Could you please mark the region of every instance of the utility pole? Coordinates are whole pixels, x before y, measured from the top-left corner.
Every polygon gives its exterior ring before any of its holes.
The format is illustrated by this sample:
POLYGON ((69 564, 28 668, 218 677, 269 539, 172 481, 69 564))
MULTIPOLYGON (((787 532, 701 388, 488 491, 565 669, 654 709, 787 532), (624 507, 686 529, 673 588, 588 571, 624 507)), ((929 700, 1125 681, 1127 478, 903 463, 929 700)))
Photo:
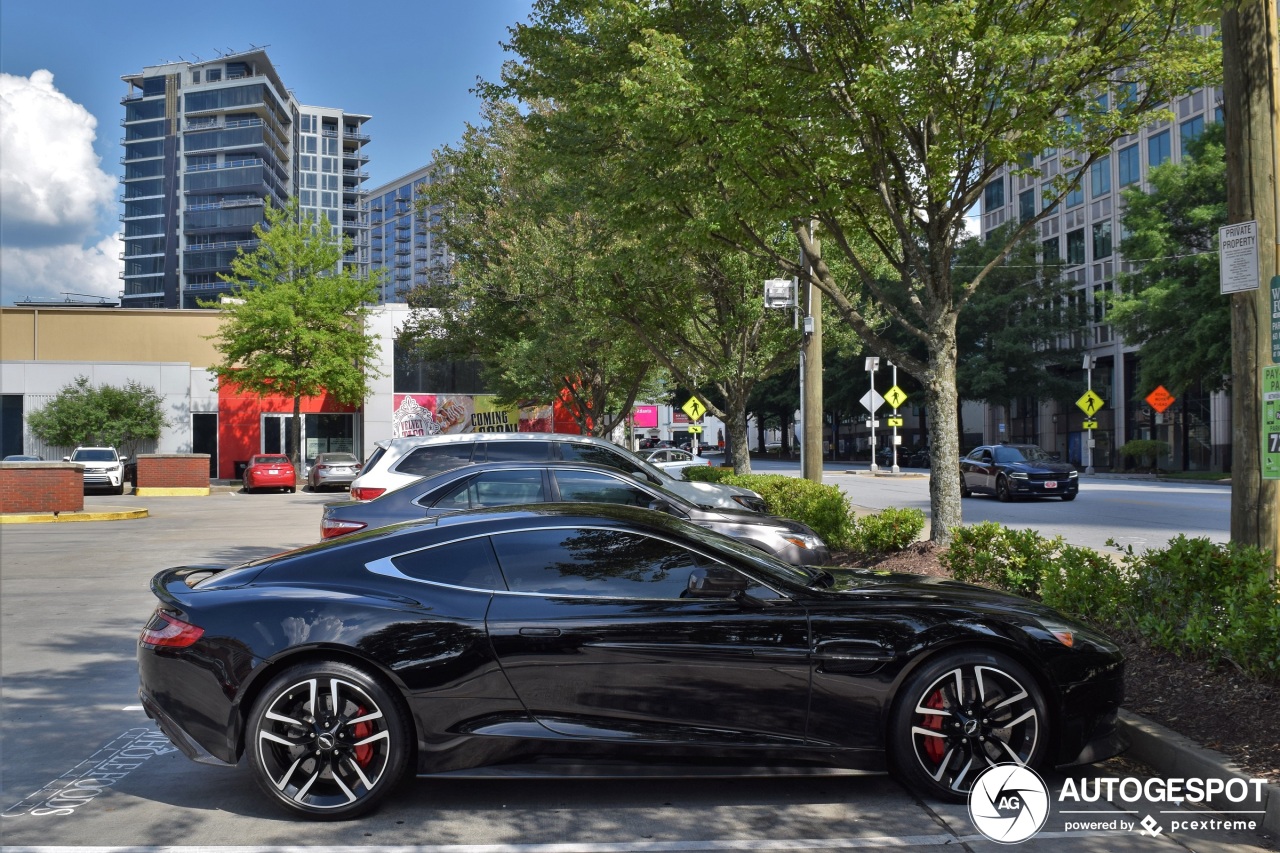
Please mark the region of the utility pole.
POLYGON ((1228 223, 1257 222, 1259 288, 1232 293, 1232 396, 1233 480, 1231 522, 1231 541, 1272 550, 1280 560, 1280 479, 1264 476, 1263 419, 1270 404, 1272 416, 1280 400, 1264 400, 1264 376, 1273 380, 1278 368, 1271 340, 1280 318, 1273 317, 1271 290, 1273 280, 1280 275, 1280 235, 1278 174, 1280 170, 1280 91, 1276 0, 1230 0, 1224 5, 1221 21, 1224 73, 1223 87, 1226 140, 1228 223))
MULTIPOLYGON (((802 386, 802 476, 806 479, 821 483, 823 478, 823 467, 824 457, 822 443, 824 423, 823 412, 823 374, 821 292, 812 282, 812 260, 806 255, 804 260, 806 293, 804 329, 805 335, 802 386)), ((817 242, 810 225, 811 239, 817 242)))

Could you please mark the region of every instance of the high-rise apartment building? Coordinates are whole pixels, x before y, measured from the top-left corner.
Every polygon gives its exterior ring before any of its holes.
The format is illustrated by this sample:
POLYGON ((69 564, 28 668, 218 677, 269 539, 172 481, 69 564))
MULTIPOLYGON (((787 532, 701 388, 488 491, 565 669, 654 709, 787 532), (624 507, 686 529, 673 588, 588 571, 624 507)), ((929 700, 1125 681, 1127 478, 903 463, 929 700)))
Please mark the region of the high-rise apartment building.
POLYGON ((406 293, 412 288, 438 282, 449 267, 450 259, 448 249, 431 228, 437 216, 429 211, 425 216, 419 213, 416 201, 420 190, 431 183, 436 167, 428 165, 381 186, 370 189, 366 195, 369 223, 369 261, 371 270, 382 270, 381 302, 404 302, 406 293))
POLYGON ((261 48, 206 61, 165 63, 122 78, 128 84, 124 105, 123 210, 123 307, 193 308, 230 290, 219 274, 229 274, 237 250, 251 251, 257 244, 252 227, 264 221, 264 204, 284 206, 297 194, 304 212, 327 215, 332 226, 352 238, 353 250, 345 262, 367 270, 368 223, 360 208, 361 185, 366 178, 364 146, 370 139, 361 128, 370 116, 298 104, 261 48))
MULTIPOLYGON (((1135 265, 1121 257, 1123 190, 1136 185, 1149 191, 1148 170, 1168 161, 1180 162, 1188 142, 1201 134, 1207 122, 1222 121, 1221 90, 1199 89, 1177 99, 1172 106, 1175 120, 1153 124, 1114 143, 1109 154, 1095 162, 1074 191, 1036 226, 1043 256, 1063 261, 1065 275, 1073 284, 1071 299, 1086 307, 1089 321, 1078 342, 1092 358, 1092 387, 1106 405, 1094 416, 1098 429, 1083 430, 1083 413, 1073 406, 1063 410, 1050 401, 1017 400, 1010 411, 992 407, 985 429, 985 439, 1034 442, 1075 462, 1090 461, 1099 469, 1122 467, 1116 450, 1129 440, 1152 438, 1170 443, 1173 467, 1219 470, 1229 462, 1230 404, 1225 395, 1190 389, 1174 408, 1160 415, 1138 399, 1137 368, 1141 352, 1118 335, 1108 321, 1104 294, 1117 288, 1117 274, 1135 271, 1135 265), (1089 460, 1083 459, 1090 431, 1095 443, 1089 460)), ((1053 196, 1047 184, 1064 169, 1065 152, 1047 150, 1033 158, 1039 173, 1016 177, 1002 171, 985 189, 980 223, 983 238, 1005 223, 1033 218, 1053 196)), ((1085 392, 1086 372, 1081 365, 1081 393, 1085 392)), ((1121 97, 1119 91, 1101 97, 1121 97)))

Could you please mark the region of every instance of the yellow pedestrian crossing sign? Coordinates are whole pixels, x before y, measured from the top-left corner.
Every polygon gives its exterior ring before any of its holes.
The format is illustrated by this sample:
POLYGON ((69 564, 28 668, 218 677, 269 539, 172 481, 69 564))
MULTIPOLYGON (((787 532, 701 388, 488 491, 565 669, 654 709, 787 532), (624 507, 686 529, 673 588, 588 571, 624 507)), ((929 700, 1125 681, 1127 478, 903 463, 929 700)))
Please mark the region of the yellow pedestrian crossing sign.
POLYGON ((1083 429, 1088 430, 1098 429, 1099 425, 1097 421, 1093 420, 1084 420, 1082 426, 1083 429))
POLYGON ((689 417, 693 421, 697 421, 701 419, 708 409, 695 397, 691 397, 681 408, 689 417))
POLYGON ((1083 396, 1076 401, 1076 405, 1082 410, 1087 417, 1092 418, 1104 405, 1104 401, 1095 393, 1091 390, 1087 390, 1083 396))
POLYGON ((703 427, 698 425, 692 425, 687 428, 687 432, 691 434, 701 434, 703 431, 703 427))
POLYGON ((902 427, 904 418, 891 416, 886 419, 886 425, 889 427, 902 427))
POLYGON ((902 404, 907 399, 907 395, 903 392, 901 388, 895 385, 886 392, 884 396, 885 401, 889 403, 889 405, 895 409, 899 408, 902 404))

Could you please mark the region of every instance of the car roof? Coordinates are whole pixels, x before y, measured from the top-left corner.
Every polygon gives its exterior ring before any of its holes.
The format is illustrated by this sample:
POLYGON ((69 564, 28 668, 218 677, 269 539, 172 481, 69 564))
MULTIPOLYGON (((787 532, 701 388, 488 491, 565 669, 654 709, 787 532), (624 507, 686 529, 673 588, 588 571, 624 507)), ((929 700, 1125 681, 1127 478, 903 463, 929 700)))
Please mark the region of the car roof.
POLYGON ((450 443, 458 443, 472 441, 490 442, 495 441, 520 441, 539 440, 562 441, 584 441, 592 443, 604 443, 616 446, 611 442, 598 437, 579 434, 540 432, 474 432, 470 433, 458 433, 423 436, 404 436, 376 442, 376 446, 403 448, 421 444, 450 443))

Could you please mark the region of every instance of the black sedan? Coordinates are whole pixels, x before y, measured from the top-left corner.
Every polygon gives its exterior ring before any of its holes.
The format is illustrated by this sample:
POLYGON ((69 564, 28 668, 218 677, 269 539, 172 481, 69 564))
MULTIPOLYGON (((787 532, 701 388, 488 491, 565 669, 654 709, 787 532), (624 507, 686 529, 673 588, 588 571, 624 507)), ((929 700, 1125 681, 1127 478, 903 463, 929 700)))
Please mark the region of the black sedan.
POLYGON ((326 504, 321 521, 321 538, 332 538, 365 529, 467 509, 551 502, 585 502, 618 504, 660 510, 753 545, 785 561, 797 565, 822 565, 830 562, 830 550, 816 532, 799 521, 743 510, 701 507, 668 490, 610 467, 585 463, 557 462, 504 462, 466 466, 420 480, 369 501, 349 501, 326 504))
POLYGON ((385 798, 405 774, 458 776, 671 775, 686 766, 699 774, 814 772, 816 767, 891 772, 922 795, 959 800, 990 764, 1013 762, 1042 767, 1101 760, 1123 749, 1115 725, 1122 692, 1122 656, 1109 640, 1043 606, 983 588, 923 576, 793 567, 735 540, 661 513, 619 506, 548 504, 530 507, 468 511, 361 533, 225 570, 194 566, 163 571, 150 584, 159 603, 139 638, 140 694, 145 710, 183 753, 200 762, 235 765, 246 751, 249 770, 269 799, 292 813, 315 818, 353 818, 385 798))
POLYGON ((1003 503, 1026 496, 1060 498, 1064 501, 1073 501, 1079 492, 1079 474, 1075 466, 1058 461, 1036 445, 1016 444, 978 446, 961 460, 961 494, 965 497, 975 494, 993 494, 1003 503))

